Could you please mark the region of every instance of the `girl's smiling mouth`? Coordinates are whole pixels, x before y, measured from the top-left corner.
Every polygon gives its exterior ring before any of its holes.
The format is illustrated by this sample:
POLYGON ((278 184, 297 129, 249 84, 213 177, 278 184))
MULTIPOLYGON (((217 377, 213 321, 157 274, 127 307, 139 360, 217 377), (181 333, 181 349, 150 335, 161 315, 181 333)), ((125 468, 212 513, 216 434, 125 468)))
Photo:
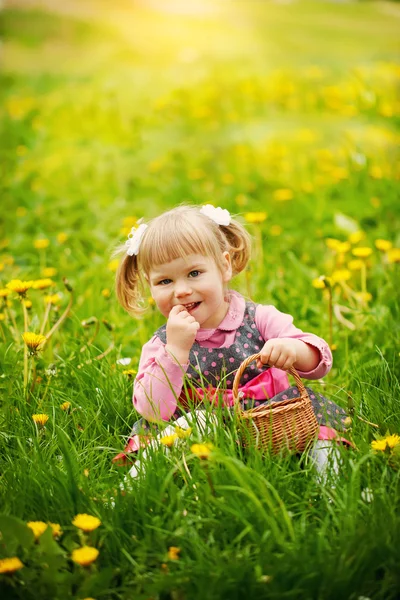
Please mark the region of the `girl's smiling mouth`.
POLYGON ((199 301, 200 302, 195 302, 188 304, 183 304, 184 308, 189 312, 190 312, 199 306, 201 302, 199 301))

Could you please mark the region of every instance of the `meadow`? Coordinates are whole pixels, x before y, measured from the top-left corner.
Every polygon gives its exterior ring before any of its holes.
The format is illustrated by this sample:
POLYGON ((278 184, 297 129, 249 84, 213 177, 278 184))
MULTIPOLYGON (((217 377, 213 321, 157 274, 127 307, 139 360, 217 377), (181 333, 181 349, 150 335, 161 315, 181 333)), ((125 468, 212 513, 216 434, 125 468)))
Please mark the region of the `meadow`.
POLYGON ((0 290, 0 594, 3 599, 212 600, 223 598, 394 600, 400 595, 400 499, 399 194, 400 86, 399 5, 387 2, 199 2, 150 2, 87 0, 55 3, 12 0, 0 12, 2 70, 0 90, 1 173, 0 290), (150 299, 143 319, 133 319, 118 306, 113 284, 119 259, 112 254, 140 218, 149 219, 182 202, 222 206, 246 223, 254 244, 251 264, 231 285, 246 296, 294 315, 296 326, 325 337, 334 352, 334 366, 327 377, 310 385, 348 410, 353 449, 343 451, 339 477, 320 484, 305 456, 265 454, 238 446, 235 418, 204 439, 195 432, 167 455, 155 452, 144 477, 125 483, 126 468, 112 464, 138 416, 132 406, 132 387, 142 346, 163 322, 150 299), (198 452, 194 443, 209 444, 208 451, 198 452))

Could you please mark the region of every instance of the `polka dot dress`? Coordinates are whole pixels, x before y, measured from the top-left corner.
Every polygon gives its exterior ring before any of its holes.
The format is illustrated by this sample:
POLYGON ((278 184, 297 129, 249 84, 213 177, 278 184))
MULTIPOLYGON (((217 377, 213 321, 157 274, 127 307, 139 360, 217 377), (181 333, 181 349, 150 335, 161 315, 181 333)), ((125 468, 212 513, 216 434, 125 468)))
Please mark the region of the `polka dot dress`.
MULTIPOLYGON (((222 389, 232 389, 235 373, 245 358, 260 351, 264 344, 264 340, 257 328, 255 322, 255 316, 256 304, 247 301, 243 319, 236 332, 235 341, 232 345, 226 348, 204 348, 198 342, 194 343, 189 355, 189 366, 186 373, 186 381, 195 386, 210 387, 216 387, 222 384, 222 389)), ((326 425, 340 431, 345 431, 343 422, 347 415, 345 411, 335 403, 307 387, 317 421, 321 425, 326 425)), ((241 387, 270 367, 259 369, 253 363, 246 368, 241 377, 240 383, 241 387)), ((273 402, 300 396, 297 386, 293 386, 273 397, 273 402)), ((242 408, 246 410, 269 402, 248 397, 241 400, 242 408)), ((166 345, 166 324, 156 331, 155 335, 166 345)), ((178 409, 176 415, 180 414, 178 409)))
MULTIPOLYGON (((225 389, 232 389, 235 373, 245 358, 260 351, 265 343, 254 321, 256 306, 253 302, 247 302, 242 322, 236 331, 235 342, 227 348, 204 348, 198 342, 194 343, 189 355, 189 366, 186 373, 187 377, 193 385, 211 386, 216 387, 222 379, 225 389)), ((257 369, 256 364, 251 364, 245 370, 240 381, 241 386, 269 368, 257 369)), ((155 333, 166 345, 166 324, 155 333)))

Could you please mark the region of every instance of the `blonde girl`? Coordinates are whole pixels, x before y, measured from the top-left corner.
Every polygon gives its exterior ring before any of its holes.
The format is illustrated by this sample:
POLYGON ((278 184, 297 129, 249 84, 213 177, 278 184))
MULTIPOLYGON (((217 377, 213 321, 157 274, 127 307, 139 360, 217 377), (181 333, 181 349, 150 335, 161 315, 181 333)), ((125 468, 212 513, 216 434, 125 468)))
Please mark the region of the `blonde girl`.
MULTIPOLYGON (((266 396, 279 400, 299 394, 297 388, 289 386, 286 370, 293 366, 305 379, 319 379, 328 373, 332 364, 332 355, 327 343, 321 338, 311 333, 306 333, 294 326, 292 316, 281 312, 275 306, 248 301, 239 293, 229 289, 230 279, 244 270, 250 258, 250 238, 245 228, 224 209, 208 205, 202 206, 179 206, 133 229, 126 243, 124 256, 117 271, 116 288, 120 304, 135 317, 144 311, 145 287, 149 286, 152 298, 166 321, 143 347, 133 391, 133 404, 143 418, 135 425, 125 450, 113 460, 119 461, 140 447, 141 440, 138 434, 149 428, 148 422, 176 419, 191 407, 201 407, 205 402, 212 403, 222 396, 226 406, 233 406, 232 386, 235 372, 247 356, 260 352, 260 359, 244 371, 240 384, 245 409, 266 401, 266 396)), ((346 415, 342 408, 315 392, 308 390, 320 428, 313 456, 316 463, 326 464, 326 448, 333 447, 328 440, 346 441, 338 435, 346 415)))

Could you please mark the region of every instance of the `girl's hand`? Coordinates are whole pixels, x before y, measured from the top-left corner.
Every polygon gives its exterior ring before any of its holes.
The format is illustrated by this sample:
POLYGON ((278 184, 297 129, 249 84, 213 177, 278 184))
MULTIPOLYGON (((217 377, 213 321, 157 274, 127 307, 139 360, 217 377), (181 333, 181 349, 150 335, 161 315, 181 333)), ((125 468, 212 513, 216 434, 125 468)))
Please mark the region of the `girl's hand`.
POLYGON ((283 370, 287 370, 293 366, 298 357, 298 340, 293 340, 285 338, 275 338, 267 341, 264 345, 260 353, 260 357, 257 361, 257 368, 261 369, 263 365, 267 365, 278 368, 283 370))
POLYGON ((200 325, 190 313, 185 309, 183 305, 178 305, 173 307, 169 314, 166 327, 167 343, 166 350, 181 363, 186 363, 188 359, 190 350, 195 340, 196 334, 200 325))

